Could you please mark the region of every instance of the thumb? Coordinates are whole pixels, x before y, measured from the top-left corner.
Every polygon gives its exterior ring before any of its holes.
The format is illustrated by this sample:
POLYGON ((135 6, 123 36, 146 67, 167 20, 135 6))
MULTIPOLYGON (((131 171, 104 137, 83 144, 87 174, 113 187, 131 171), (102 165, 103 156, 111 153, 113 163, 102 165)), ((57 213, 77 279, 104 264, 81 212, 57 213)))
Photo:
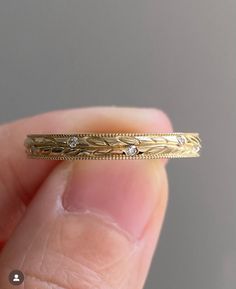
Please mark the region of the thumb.
POLYGON ((83 289, 94 288, 108 289, 112 288, 133 289, 142 288, 144 283, 159 234, 167 202, 167 181, 165 168, 160 160, 142 160, 128 161, 120 160, 114 161, 105 160, 101 161, 91 161, 63 162, 58 165, 43 184, 28 209, 22 221, 3 250, 0 259, 0 288, 12 288, 8 280, 8 276, 11 271, 16 269, 22 271, 25 277, 23 288, 83 289))

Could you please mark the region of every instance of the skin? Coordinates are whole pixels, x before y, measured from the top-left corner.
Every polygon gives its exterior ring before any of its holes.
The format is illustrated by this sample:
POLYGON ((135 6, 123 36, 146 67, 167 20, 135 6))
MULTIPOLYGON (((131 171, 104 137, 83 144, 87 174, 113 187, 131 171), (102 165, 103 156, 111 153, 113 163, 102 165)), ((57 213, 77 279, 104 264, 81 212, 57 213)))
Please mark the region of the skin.
POLYGON ((87 289, 91 288, 106 289, 138 289, 143 287, 160 234, 168 199, 168 183, 166 171, 166 160, 77 161, 55 161, 26 159, 23 144, 26 134, 33 133, 115 132, 172 132, 172 125, 167 115, 158 109, 107 107, 89 107, 51 112, 23 119, 0 126, 0 140, 1 144, 0 169, 0 288, 13 288, 8 281, 8 273, 15 269, 22 270, 26 280, 18 288, 33 289, 37 288, 44 289, 87 289))

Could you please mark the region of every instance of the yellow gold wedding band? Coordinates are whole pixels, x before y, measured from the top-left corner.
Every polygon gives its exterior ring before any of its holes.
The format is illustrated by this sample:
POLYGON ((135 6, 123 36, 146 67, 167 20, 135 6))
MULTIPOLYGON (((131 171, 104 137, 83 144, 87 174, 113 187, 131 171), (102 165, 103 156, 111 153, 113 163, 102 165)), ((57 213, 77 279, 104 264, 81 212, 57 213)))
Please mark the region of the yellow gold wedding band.
POLYGON ((122 159, 146 159, 169 158, 177 158, 198 157, 201 146, 201 140, 198 133, 185 133, 179 132, 177 133, 86 133, 64 134, 28 134, 25 141, 26 153, 29 158, 57 160, 85 160, 122 159))

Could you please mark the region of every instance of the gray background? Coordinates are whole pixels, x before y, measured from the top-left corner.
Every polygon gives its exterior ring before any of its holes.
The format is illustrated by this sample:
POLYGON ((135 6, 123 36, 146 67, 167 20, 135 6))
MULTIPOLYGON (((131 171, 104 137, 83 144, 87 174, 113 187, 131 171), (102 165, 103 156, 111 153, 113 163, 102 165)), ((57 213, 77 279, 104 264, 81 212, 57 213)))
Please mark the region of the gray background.
POLYGON ((231 289, 236 288, 236 196, 233 184, 235 175, 236 69, 236 2, 232 0, 171 0, 98 0, 0 0, 0 123, 23 116, 59 108, 93 105, 115 105, 152 106, 162 108, 170 115, 176 131, 199 131, 203 140, 204 148, 201 159, 187 160, 172 160, 168 166, 170 185, 170 201, 162 234, 145 289, 231 289))

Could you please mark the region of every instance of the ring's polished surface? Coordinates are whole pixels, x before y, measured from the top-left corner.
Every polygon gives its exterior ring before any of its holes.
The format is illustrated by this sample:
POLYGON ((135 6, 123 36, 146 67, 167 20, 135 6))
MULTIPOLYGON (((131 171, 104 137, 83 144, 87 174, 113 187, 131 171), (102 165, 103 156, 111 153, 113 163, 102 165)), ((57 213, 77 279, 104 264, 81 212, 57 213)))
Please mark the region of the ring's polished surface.
POLYGON ((39 158, 56 160, 96 159, 94 160, 105 159, 144 159, 169 158, 198 157, 201 146, 201 141, 198 133, 80 133, 76 134, 34 134, 28 135, 25 141, 26 151, 29 158, 39 158))

